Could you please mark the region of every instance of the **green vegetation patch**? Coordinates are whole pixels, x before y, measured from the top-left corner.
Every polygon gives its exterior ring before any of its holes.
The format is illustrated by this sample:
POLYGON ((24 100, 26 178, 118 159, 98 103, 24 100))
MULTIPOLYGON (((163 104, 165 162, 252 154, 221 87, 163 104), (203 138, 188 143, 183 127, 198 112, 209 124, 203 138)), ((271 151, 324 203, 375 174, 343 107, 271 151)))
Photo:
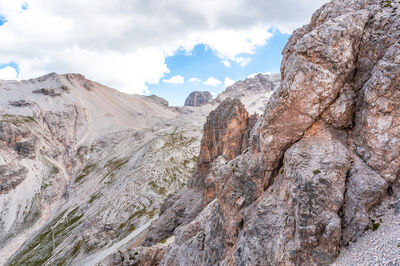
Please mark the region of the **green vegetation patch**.
POLYGON ((92 195, 91 196, 88 202, 90 204, 91 204, 99 198, 100 198, 102 194, 101 193, 97 193, 92 195))
POLYGON ((31 116, 19 116, 7 114, 3 114, 5 115, 2 115, 2 119, 0 119, 0 122, 6 122, 14 124, 15 126, 19 126, 26 123, 30 123, 34 122, 37 123, 37 121, 31 116))
POLYGON ((377 223, 373 222, 372 225, 372 231, 374 231, 378 230, 378 229, 380 225, 380 223, 377 223))
POLYGON ((75 184, 80 182, 84 178, 91 173, 91 171, 98 165, 94 164, 90 164, 86 165, 82 171, 82 172, 75 180, 75 184))
POLYGON ((109 161, 105 164, 105 166, 108 170, 107 174, 101 179, 99 183, 100 183, 108 177, 109 177, 107 184, 111 184, 113 180, 113 178, 120 170, 123 166, 129 162, 129 158, 120 158, 122 159, 117 159, 109 161))
POLYGON ((157 194, 165 196, 167 192, 166 188, 158 186, 154 181, 149 182, 148 184, 154 192, 155 191, 157 194))
POLYGON ((317 169, 313 171, 313 174, 316 175, 321 173, 322 172, 318 169, 317 169))
POLYGON ((58 174, 60 171, 60 169, 56 166, 54 164, 51 170, 51 174, 54 175, 58 174))
POLYGON ((181 134, 176 133, 172 133, 167 135, 166 136, 163 148, 175 148, 186 147, 190 145, 197 140, 195 139, 197 138, 187 138, 185 137, 181 134))
POLYGON ((81 248, 83 241, 84 240, 79 240, 75 246, 74 247, 72 251, 71 256, 74 257, 78 254, 81 248))
POLYGON ((175 236, 173 233, 172 235, 160 241, 159 243, 164 244, 165 243, 171 238, 175 236))
POLYGON ((8 265, 44 265, 53 255, 54 250, 70 235, 70 232, 80 224, 84 213, 78 215, 79 206, 77 207, 65 215, 66 211, 64 211, 54 219, 37 235, 34 238, 30 243, 22 248, 16 255, 8 265))

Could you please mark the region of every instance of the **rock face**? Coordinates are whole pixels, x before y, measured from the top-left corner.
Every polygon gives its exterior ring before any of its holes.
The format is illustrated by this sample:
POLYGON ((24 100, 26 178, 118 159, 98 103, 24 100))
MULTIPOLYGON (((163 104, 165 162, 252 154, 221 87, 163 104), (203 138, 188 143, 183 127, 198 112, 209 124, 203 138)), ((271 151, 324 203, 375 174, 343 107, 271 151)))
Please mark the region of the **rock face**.
MULTIPOLYGON (((309 24, 295 31, 284 49, 281 70, 282 82, 268 103, 264 113, 254 125, 240 126, 242 132, 250 132, 250 147, 246 150, 233 145, 231 153, 223 151, 224 131, 219 132, 205 126, 203 143, 197 173, 193 177, 193 184, 204 184, 190 188, 199 195, 203 195, 203 209, 193 218, 193 211, 187 217, 184 210, 172 212, 183 197, 170 198, 165 207, 165 213, 152 224, 160 227, 173 221, 178 215, 185 224, 177 224, 169 245, 163 249, 162 265, 327 265, 334 262, 341 248, 355 240, 371 226, 378 209, 384 208, 383 202, 391 199, 386 192, 399 196, 400 160, 400 115, 399 111, 400 65, 400 4, 388 1, 365 0, 334 0, 325 5, 314 14, 309 24)), ((154 227, 149 230, 149 236, 159 229, 154 227)), ((151 247, 143 248, 137 252, 144 252, 151 247)), ((156 244, 150 240, 147 245, 156 244)))
POLYGON ((212 96, 210 92, 206 91, 193 91, 186 99, 184 105, 187 106, 200 106, 204 105, 208 103, 208 101, 212 99, 212 96))
POLYGON ((219 105, 218 108, 210 113, 204 126, 200 151, 197 162, 197 166, 194 175, 188 182, 188 187, 176 194, 167 198, 164 204, 161 208, 160 219, 152 223, 149 229, 145 242, 147 246, 157 243, 171 236, 178 226, 184 226, 193 220, 208 202, 212 201, 215 197, 215 187, 212 181, 205 179, 212 170, 217 167, 213 164, 217 158, 222 161, 228 161, 233 159, 248 147, 248 142, 249 135, 247 131, 249 127, 249 121, 254 120, 249 118, 248 114, 242 103, 237 99, 233 100, 229 99, 219 105))
POLYGON ((203 134, 196 173, 199 177, 194 179, 199 181, 208 174, 211 164, 218 156, 222 156, 225 160, 229 161, 233 159, 249 146, 247 142, 248 137, 245 133, 247 129, 249 120, 249 116, 243 104, 237 99, 232 100, 228 99, 221 103, 218 108, 210 113, 204 126, 203 130, 203 134))

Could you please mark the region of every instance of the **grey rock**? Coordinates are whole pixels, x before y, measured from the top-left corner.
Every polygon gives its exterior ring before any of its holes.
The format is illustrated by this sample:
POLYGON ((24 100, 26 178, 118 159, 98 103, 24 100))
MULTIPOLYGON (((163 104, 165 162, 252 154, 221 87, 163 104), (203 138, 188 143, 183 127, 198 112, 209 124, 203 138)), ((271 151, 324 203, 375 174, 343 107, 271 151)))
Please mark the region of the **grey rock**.
POLYGON ((286 153, 280 173, 275 179, 274 184, 264 193, 262 197, 245 210, 243 230, 239 234, 235 256, 236 265, 276 265, 280 264, 295 265, 326 265, 334 261, 339 251, 341 222, 338 214, 343 202, 346 174, 350 167, 350 157, 347 148, 336 138, 332 132, 323 125, 319 125, 315 130, 291 147, 286 153))
POLYGON ((25 180, 28 171, 25 167, 16 165, 17 164, 11 163, 13 164, 4 165, 0 165, 0 194, 4 194, 18 186, 19 184, 25 180))
POLYGON ((212 96, 210 92, 206 91, 195 91, 191 93, 190 93, 188 97, 186 99, 184 105, 187 106, 200 106, 204 105, 208 103, 208 101, 212 99, 212 96))
POLYGON ((345 201, 342 208, 343 214, 343 234, 342 232, 343 245, 347 245, 350 241, 354 241, 362 235, 362 234, 371 224, 369 217, 369 210, 375 205, 380 202, 386 191, 389 184, 377 173, 366 165, 361 159, 356 157, 352 169, 350 170, 346 185, 345 201))

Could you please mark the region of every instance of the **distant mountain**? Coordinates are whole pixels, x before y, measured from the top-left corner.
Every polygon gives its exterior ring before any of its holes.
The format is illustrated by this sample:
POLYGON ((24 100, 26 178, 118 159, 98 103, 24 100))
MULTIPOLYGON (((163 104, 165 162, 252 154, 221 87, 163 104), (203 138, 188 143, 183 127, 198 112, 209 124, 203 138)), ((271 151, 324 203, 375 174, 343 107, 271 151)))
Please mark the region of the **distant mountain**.
POLYGON ((191 93, 188 96, 185 101, 184 106, 200 106, 204 105, 208 103, 208 101, 212 99, 212 96, 210 92, 206 91, 195 91, 191 93))
POLYGON ((251 113, 258 113, 262 114, 269 99, 273 92, 279 87, 280 83, 280 74, 266 74, 260 73, 251 76, 247 78, 243 81, 239 81, 228 87, 227 87, 225 91, 218 95, 217 99, 215 100, 219 103, 228 98, 236 99, 236 98, 241 100, 246 107, 247 110, 251 113))

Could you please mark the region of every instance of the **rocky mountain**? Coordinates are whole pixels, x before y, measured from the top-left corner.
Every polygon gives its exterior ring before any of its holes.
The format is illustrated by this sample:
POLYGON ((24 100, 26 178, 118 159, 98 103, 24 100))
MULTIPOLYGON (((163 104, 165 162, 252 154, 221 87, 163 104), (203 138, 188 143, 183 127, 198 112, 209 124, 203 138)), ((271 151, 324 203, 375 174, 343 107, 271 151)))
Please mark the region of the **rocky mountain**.
POLYGON ((212 99, 212 96, 210 92, 206 91, 195 91, 191 93, 190 93, 188 97, 185 100, 184 106, 200 106, 204 105, 208 103, 208 101, 212 99))
POLYGON ((89 80, 78 74, 60 75, 53 73, 35 79, 19 81, 0 81, 0 264, 14 265, 35 264, 55 265, 59 264, 76 265, 92 265, 123 247, 140 242, 150 224, 165 208, 164 199, 183 188, 194 172, 200 149, 202 128, 208 114, 218 105, 214 102, 197 107, 170 107, 164 99, 154 96, 128 95, 89 80))
POLYGON ((400 4, 390 1, 364 0, 333 0, 315 12, 309 24, 295 31, 284 48, 281 69, 281 83, 269 101, 262 116, 251 123, 247 112, 239 101, 228 99, 209 115, 205 124, 197 167, 186 188, 168 197, 164 203, 159 218, 153 221, 142 243, 125 247, 104 259, 99 265, 330 265, 396 265, 400 263, 399 245, 388 229, 399 232, 400 204, 400 115, 399 111, 400 65, 400 4), (360 248, 359 243, 365 243, 364 239, 373 239, 382 249, 369 246, 360 248), (380 232, 390 233, 385 239, 380 232))

